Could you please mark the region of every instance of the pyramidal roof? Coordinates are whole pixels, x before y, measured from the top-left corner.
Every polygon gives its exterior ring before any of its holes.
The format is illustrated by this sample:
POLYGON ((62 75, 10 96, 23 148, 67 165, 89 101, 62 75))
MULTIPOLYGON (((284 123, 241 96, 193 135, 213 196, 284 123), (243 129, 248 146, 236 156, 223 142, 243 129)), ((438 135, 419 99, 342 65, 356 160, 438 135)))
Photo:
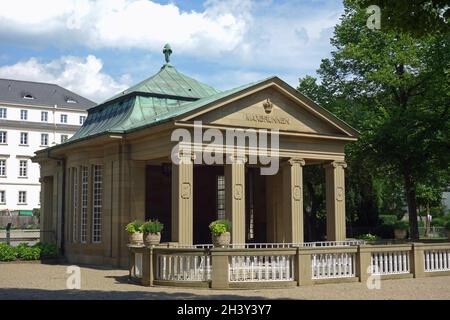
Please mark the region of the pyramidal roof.
POLYGON ((143 81, 127 89, 121 93, 109 99, 108 101, 114 100, 123 96, 133 93, 149 96, 164 96, 176 98, 180 100, 193 100, 203 98, 218 93, 220 91, 210 86, 200 82, 177 71, 176 68, 169 63, 165 63, 158 73, 143 81))

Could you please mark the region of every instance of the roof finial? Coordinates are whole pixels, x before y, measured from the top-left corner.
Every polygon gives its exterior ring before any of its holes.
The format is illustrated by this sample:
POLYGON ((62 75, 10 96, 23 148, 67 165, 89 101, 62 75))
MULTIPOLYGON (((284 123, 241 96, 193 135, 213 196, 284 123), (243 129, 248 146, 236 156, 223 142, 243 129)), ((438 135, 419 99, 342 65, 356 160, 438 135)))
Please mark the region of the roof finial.
POLYGON ((170 55, 172 54, 172 50, 169 44, 166 44, 163 49, 163 52, 165 56, 165 60, 168 65, 170 62, 170 55))

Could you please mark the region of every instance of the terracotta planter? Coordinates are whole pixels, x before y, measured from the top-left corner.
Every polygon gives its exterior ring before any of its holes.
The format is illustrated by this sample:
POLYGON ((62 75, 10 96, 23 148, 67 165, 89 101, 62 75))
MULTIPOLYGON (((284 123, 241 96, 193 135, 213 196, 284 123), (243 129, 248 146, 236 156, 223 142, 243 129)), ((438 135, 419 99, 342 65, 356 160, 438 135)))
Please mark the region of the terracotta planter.
POLYGON ((144 233, 144 242, 145 246, 149 247, 150 246, 159 244, 161 239, 161 233, 159 232, 157 233, 144 233))
POLYGON ((214 247, 225 247, 229 246, 231 238, 230 232, 226 232, 219 235, 216 235, 212 234, 212 240, 214 247))
POLYGON ((129 233, 129 244, 132 245, 143 245, 143 233, 139 232, 134 232, 136 233, 129 233))
POLYGON ((394 232, 395 239, 405 239, 407 235, 407 230, 401 229, 395 229, 394 232))

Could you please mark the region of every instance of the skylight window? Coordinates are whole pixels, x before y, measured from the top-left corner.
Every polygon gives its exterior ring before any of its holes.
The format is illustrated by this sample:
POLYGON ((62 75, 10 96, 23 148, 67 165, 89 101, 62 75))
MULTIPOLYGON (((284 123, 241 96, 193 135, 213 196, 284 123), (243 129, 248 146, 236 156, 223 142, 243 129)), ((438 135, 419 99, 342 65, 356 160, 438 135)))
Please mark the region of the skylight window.
POLYGON ((27 94, 22 97, 25 99, 31 100, 35 99, 31 94, 27 94))

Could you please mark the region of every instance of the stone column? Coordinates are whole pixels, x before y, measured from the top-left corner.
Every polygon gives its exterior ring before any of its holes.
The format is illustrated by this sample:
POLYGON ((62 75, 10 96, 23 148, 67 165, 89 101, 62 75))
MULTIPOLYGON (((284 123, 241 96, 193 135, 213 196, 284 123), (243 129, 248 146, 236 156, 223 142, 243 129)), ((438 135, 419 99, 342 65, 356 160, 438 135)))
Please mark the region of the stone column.
POLYGON ((225 203, 226 215, 227 219, 231 221, 232 224, 231 229, 231 242, 237 244, 245 244, 246 238, 245 234, 246 230, 245 225, 245 164, 246 160, 245 157, 241 157, 232 155, 229 159, 231 163, 225 165, 225 195, 226 199, 225 203))
POLYGON ((292 158, 284 163, 282 166, 282 178, 283 212, 283 240, 287 243, 301 243, 304 241, 303 212, 303 185, 302 168, 305 164, 304 159, 292 158))
POLYGON ((347 166, 345 162, 341 161, 335 161, 324 166, 326 179, 326 199, 327 221, 327 241, 341 241, 346 239, 346 225, 345 202, 345 185, 344 170, 347 166))
POLYGON ((180 151, 179 156, 179 164, 173 163, 172 166, 172 241, 177 242, 182 245, 193 245, 193 196, 192 192, 193 188, 193 154, 190 152, 180 151))

